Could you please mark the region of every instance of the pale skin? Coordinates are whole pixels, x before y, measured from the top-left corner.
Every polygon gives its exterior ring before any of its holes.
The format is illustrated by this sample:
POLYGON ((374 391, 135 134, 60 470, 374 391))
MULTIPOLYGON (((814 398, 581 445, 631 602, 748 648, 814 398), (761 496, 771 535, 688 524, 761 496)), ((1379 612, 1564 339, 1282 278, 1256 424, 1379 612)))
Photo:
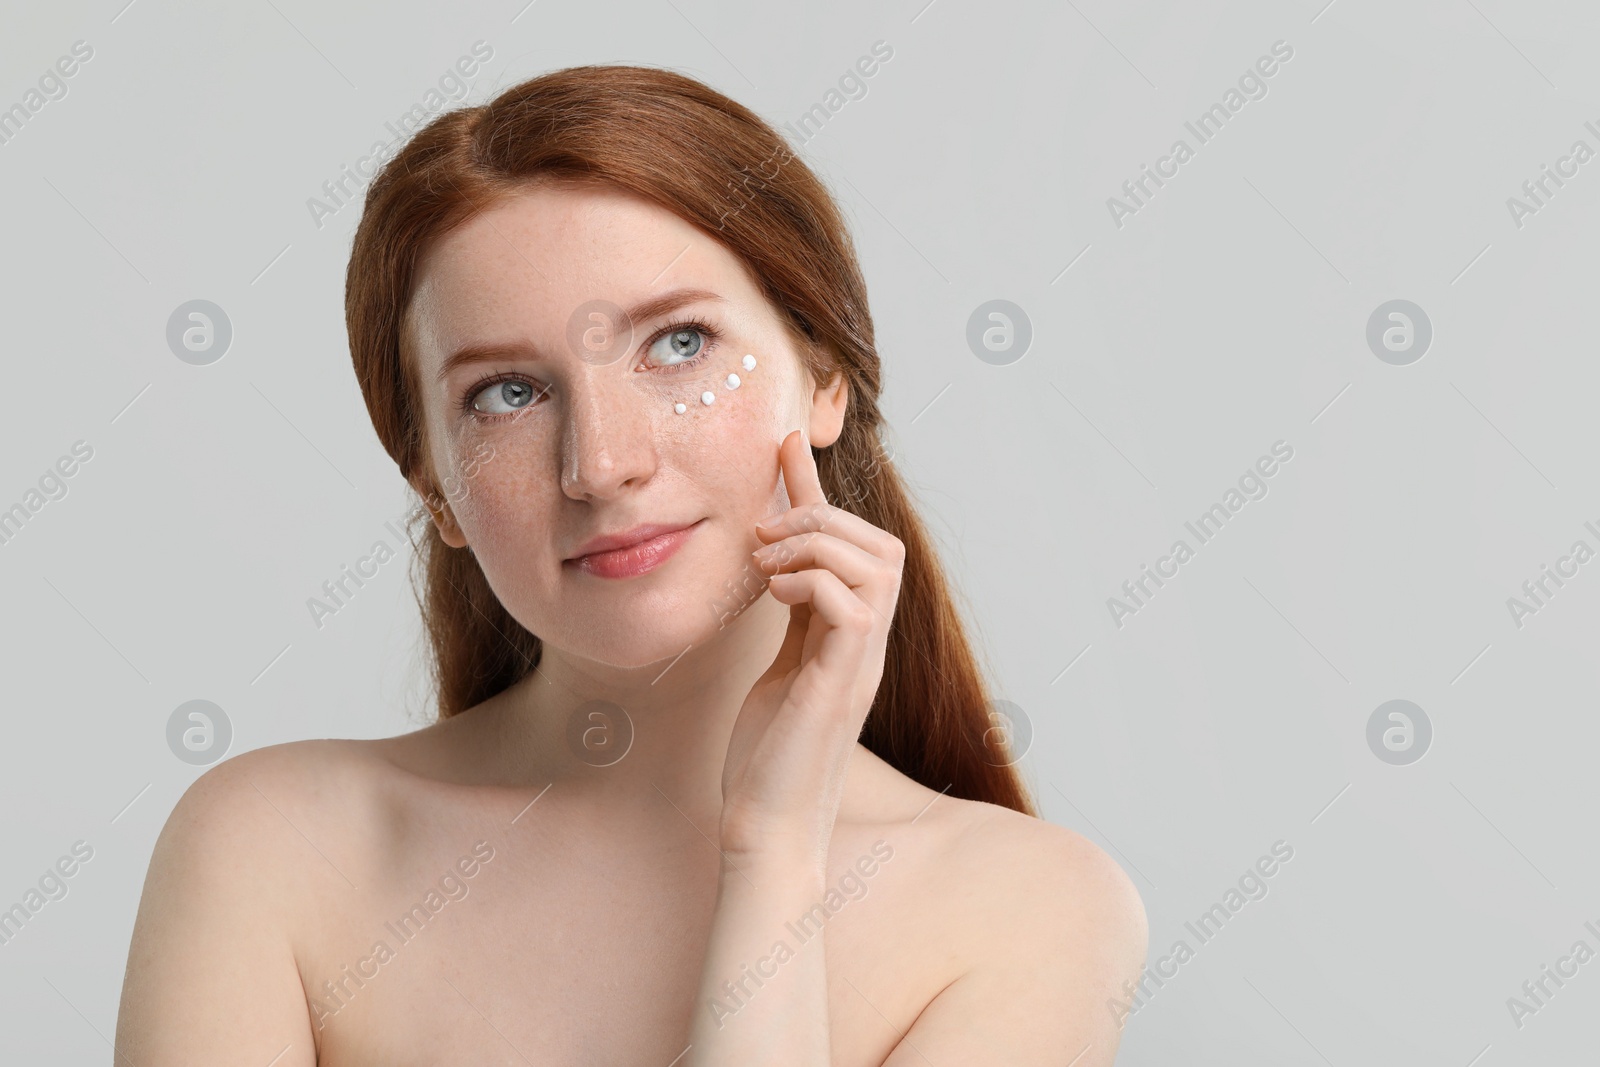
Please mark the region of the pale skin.
POLYGON ((293 742, 240 754, 206 771, 181 799, 156 846, 135 927, 117 1030, 118 1063, 175 1065, 542 1064, 1106 1067, 1121 1036, 1107 1002, 1138 977, 1147 946, 1144 908, 1124 872, 1075 831, 915 783, 855 742, 880 678, 903 566, 899 539, 824 499, 809 449, 836 441, 850 400, 842 377, 813 383, 795 341, 739 261, 709 235, 656 206, 613 191, 541 185, 507 199, 441 238, 427 253, 406 322, 419 372, 431 471, 471 470, 463 493, 417 479, 445 543, 474 554, 503 605, 545 643, 538 671, 467 712, 398 738, 293 742), (602 579, 563 562, 587 539, 647 522, 702 522, 674 557, 642 576, 602 579), (624 308, 687 287, 715 294, 639 321, 615 360, 579 359, 568 342, 571 311, 599 298, 624 308), (623 706, 633 726, 627 755, 606 767, 585 762, 568 742, 573 709, 591 699, 623 706), (528 345, 444 372, 446 357, 467 345, 528 345), (726 611, 728 583, 753 573, 758 592, 726 611), (404 940, 393 924, 435 891, 404 940))

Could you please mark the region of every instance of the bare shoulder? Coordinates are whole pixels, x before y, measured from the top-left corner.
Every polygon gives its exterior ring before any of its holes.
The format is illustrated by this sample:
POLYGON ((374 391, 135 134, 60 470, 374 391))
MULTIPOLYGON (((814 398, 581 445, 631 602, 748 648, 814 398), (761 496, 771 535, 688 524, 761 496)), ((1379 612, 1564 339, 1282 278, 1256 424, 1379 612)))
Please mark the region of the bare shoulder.
POLYGON ((1142 963, 1147 930, 1145 910, 1137 889, 1122 867, 1098 845, 1072 829, 992 803, 951 797, 918 784, 868 752, 861 760, 867 802, 905 839, 915 842, 931 868, 936 868, 957 884, 960 905, 991 909, 1002 904, 1004 913, 1015 917, 1024 948, 1037 945, 1037 936, 1055 932, 1083 947, 1099 939, 1107 951, 1119 950, 1142 963))
POLYGON ((1054 947, 1070 959, 1094 961, 1134 977, 1144 962, 1148 930, 1145 910, 1138 890, 1123 868, 1099 846, 1071 828, 991 803, 948 797, 910 782, 921 798, 913 829, 920 829, 923 847, 951 908, 983 932, 971 942, 981 954, 972 964, 982 966, 982 956, 1002 960, 1015 953, 1038 958, 1042 950, 1054 947))
POLYGON ((181 1064, 275 1059, 280 1067, 310 1067, 317 1057, 296 951, 305 916, 339 891, 320 851, 346 857, 337 844, 360 838, 348 830, 363 820, 365 761, 372 759, 359 742, 321 741, 279 745, 236 755, 206 770, 184 792, 164 825, 151 857, 130 944, 117 1029, 117 1046, 131 1061, 181 1064))
POLYGON ((303 780, 329 772, 349 770, 363 763, 369 763, 375 758, 373 742, 347 739, 305 739, 271 745, 238 753, 211 766, 190 785, 189 793, 209 794, 243 786, 248 790, 250 782, 265 779, 274 781, 303 780))
POLYGON ((225 845, 233 842, 263 844, 257 833, 275 820, 287 821, 283 803, 298 807, 307 801, 352 803, 368 790, 384 764, 370 742, 336 739, 315 739, 283 743, 240 753, 211 766, 189 786, 172 811, 164 833, 205 834, 210 844, 225 845))
POLYGON ((952 845, 963 868, 980 872, 991 892, 1004 896, 1024 921, 1016 932, 1037 949, 1039 936, 1052 936, 1081 950, 1092 948, 1107 961, 1131 961, 1135 974, 1143 960, 1147 941, 1147 918, 1138 890, 1122 867, 1098 845, 1072 829, 996 805, 963 801, 968 810, 964 828, 952 845))
POLYGON ((1142 900, 1131 879, 1106 851, 1074 830, 997 805, 941 795, 893 772, 899 781, 884 778, 878 798, 894 797, 888 806, 913 816, 894 820, 891 830, 910 846, 895 853, 909 855, 920 897, 906 909, 915 912, 919 929, 937 929, 951 978, 923 1009, 905 1042, 885 1063, 893 1067, 943 1059, 955 1062, 1058 1063, 1082 1053, 1076 1067, 1111 1064, 1121 1035, 1121 1019, 1111 1005, 1141 976, 1147 949, 1148 925, 1142 900))
POLYGON ((168 817, 153 853, 148 879, 174 883, 206 884, 224 880, 238 882, 229 888, 261 902, 264 909, 288 921, 290 908, 315 898, 331 884, 346 885, 345 875, 325 857, 339 855, 341 865, 359 865, 371 847, 372 830, 383 809, 383 777, 389 766, 372 742, 336 739, 287 742, 241 753, 210 767, 188 786, 168 817))

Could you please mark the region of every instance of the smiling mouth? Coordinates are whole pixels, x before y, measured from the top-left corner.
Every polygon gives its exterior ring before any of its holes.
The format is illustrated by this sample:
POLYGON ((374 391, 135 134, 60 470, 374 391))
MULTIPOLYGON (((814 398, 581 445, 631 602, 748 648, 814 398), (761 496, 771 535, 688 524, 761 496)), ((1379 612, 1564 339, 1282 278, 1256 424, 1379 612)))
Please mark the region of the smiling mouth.
POLYGON ((597 577, 612 578, 624 578, 642 575, 661 565, 681 547, 704 520, 703 519, 679 529, 666 531, 624 546, 592 552, 562 561, 563 565, 597 577))

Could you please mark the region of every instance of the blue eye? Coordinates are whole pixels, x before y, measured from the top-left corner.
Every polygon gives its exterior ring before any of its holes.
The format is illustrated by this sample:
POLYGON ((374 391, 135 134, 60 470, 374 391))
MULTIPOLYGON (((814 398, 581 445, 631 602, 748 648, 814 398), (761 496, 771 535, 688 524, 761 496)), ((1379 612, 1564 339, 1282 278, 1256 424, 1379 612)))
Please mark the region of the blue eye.
POLYGON ((470 400, 470 407, 486 414, 503 414, 524 408, 535 399, 533 387, 527 382, 519 378, 507 378, 491 382, 473 394, 470 400), (497 402, 507 405, 504 409, 488 406, 497 402))
MULTIPOLYGON (((676 373, 702 364, 714 348, 720 335, 715 329, 697 319, 670 323, 650 343, 646 351, 647 360, 660 372, 676 373)), ((516 414, 539 402, 551 386, 538 387, 516 373, 502 373, 479 381, 467 389, 457 401, 464 412, 476 412, 478 417, 487 419, 516 414)))
POLYGON ((700 331, 692 326, 685 327, 662 334, 651 343, 650 349, 645 355, 656 358, 656 366, 675 366, 690 362, 706 345, 700 331))
POLYGON ((672 372, 700 363, 710 351, 716 336, 715 332, 699 321, 672 323, 649 345, 646 354, 660 369, 672 372))

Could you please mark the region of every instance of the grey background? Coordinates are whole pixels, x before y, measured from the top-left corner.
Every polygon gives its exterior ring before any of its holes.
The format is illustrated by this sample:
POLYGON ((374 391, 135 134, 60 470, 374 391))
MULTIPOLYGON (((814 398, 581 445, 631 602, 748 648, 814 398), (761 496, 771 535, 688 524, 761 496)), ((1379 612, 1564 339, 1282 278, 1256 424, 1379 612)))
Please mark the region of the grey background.
POLYGON ((1505 202, 1600 121, 1597 12, 1580 2, 997 3, 742 5, 701 0, 365 5, 254 0, 236 5, 117 0, 84 5, 7 4, 0 41, 0 107, 9 107, 80 38, 95 54, 0 153, 5 384, 0 439, 0 507, 10 507, 80 438, 95 455, 0 553, 7 729, 0 750, 0 906, 10 906, 79 838, 95 854, 0 956, 0 1060, 107 1063, 131 924, 152 844, 174 802, 200 772, 167 749, 167 717, 186 700, 215 700, 232 720, 232 753, 298 738, 389 736, 425 722, 415 606, 398 560, 318 631, 305 601, 386 532, 408 501, 366 418, 345 346, 341 282, 357 205, 315 227, 305 204, 480 39, 495 49, 469 102, 541 71, 584 62, 643 62, 683 69, 779 123, 796 120, 881 38, 895 54, 801 151, 846 207, 870 282, 898 461, 919 490, 1007 698, 1027 712, 1035 735, 1023 765, 1049 819, 1076 828, 1116 856, 1144 894, 1154 961, 1278 839, 1295 857, 1128 1022, 1119 1064, 1545 1064, 1594 1053, 1600 962, 1591 962, 1519 1029, 1505 1003, 1600 920, 1600 868, 1593 851, 1600 562, 1591 562, 1519 629, 1505 602, 1600 520, 1593 316, 1600 160, 1590 162, 1519 229, 1505 202), (1295 456, 1136 616, 1116 627, 1107 602, 1281 438, 1295 456), (1281 38, 1295 56, 1120 229, 1105 205, 1208 107, 1281 38), (232 319, 232 349, 211 367, 182 363, 165 344, 167 316, 190 299, 214 300, 232 319), (1425 708, 1435 732, 1425 759, 1394 767, 1367 748, 1367 717, 1397 697, 1425 708), (1394 367, 1366 347, 1367 316, 1393 298, 1425 308, 1435 337, 1421 361, 1394 367), (1025 308, 1034 336, 1024 359, 994 367, 966 346, 967 316, 991 298, 1025 308))

